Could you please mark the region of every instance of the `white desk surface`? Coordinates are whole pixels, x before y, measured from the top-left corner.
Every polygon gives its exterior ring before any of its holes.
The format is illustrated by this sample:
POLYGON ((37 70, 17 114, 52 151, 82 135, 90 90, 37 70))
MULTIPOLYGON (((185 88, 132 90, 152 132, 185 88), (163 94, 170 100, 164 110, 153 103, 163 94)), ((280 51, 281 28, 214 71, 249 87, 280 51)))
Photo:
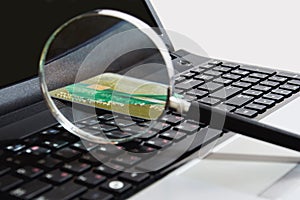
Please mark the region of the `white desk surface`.
MULTIPOLYGON (((196 42, 207 52, 210 57, 280 69, 297 72, 300 72, 300 60, 299 56, 300 48, 300 28, 299 24, 300 14, 298 10, 300 3, 299 1, 276 1, 268 0, 264 1, 258 0, 245 1, 233 0, 222 1, 214 0, 187 0, 181 1, 177 0, 173 1, 163 0, 151 0, 165 28, 186 35, 196 42)), ((265 189, 272 186, 275 181, 287 175, 289 171, 297 166, 297 163, 263 162, 249 162, 208 160, 204 159, 190 169, 184 172, 185 176, 203 181, 208 184, 214 184, 232 190, 268 199, 278 199, 280 194, 282 199, 295 199, 295 196, 288 196, 282 192, 278 194, 280 188, 285 187, 286 191, 293 187, 297 189, 290 192, 299 191, 294 194, 299 195, 300 190, 298 185, 300 178, 289 182, 291 178, 286 182, 278 186, 273 186, 270 191, 265 189)), ((285 156, 299 158, 299 153, 254 140, 243 136, 237 136, 231 140, 228 144, 214 150, 218 153, 271 156, 285 156)), ((198 188, 199 193, 210 194, 210 199, 218 199, 216 195, 211 194, 204 189, 198 188)), ((158 187, 152 187, 148 190, 154 195, 161 192, 158 182, 158 187)), ((179 179, 175 179, 167 180, 170 188, 173 182, 175 189, 179 179)))

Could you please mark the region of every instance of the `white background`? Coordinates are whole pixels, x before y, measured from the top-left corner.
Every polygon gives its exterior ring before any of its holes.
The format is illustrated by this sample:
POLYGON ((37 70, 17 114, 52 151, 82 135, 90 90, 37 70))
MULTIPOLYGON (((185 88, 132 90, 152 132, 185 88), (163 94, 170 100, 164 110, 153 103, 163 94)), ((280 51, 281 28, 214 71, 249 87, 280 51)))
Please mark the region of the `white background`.
POLYGON ((229 60, 275 68, 288 70, 289 71, 300 72, 300 0, 151 0, 151 1, 165 28, 184 34, 196 42, 207 52, 210 57, 229 60))

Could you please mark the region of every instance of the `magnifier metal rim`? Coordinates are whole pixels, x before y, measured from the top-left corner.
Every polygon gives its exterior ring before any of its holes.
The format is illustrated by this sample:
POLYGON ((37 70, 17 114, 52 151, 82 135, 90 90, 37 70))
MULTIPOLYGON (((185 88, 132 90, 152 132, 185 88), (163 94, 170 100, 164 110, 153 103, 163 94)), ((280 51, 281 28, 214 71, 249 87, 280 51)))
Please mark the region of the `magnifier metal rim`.
POLYGON ((65 129, 83 139, 91 142, 103 144, 114 144, 127 141, 136 138, 140 135, 138 133, 137 136, 132 136, 125 139, 108 139, 100 138, 89 133, 79 128, 68 120, 59 110, 50 96, 44 75, 44 69, 46 56, 49 48, 54 38, 67 26, 74 21, 82 18, 88 15, 95 15, 113 17, 126 21, 132 24, 141 31, 151 38, 152 42, 158 47, 160 53, 161 53, 167 68, 167 70, 170 80, 168 91, 168 97, 165 108, 169 107, 168 106, 169 100, 173 93, 173 83, 174 71, 172 62, 167 48, 163 41, 153 29, 148 25, 142 21, 130 15, 118 11, 105 9, 100 9, 102 10, 98 10, 82 14, 70 20, 65 23, 54 32, 47 41, 43 49, 40 60, 39 65, 39 72, 40 86, 48 106, 52 114, 56 119, 65 129))

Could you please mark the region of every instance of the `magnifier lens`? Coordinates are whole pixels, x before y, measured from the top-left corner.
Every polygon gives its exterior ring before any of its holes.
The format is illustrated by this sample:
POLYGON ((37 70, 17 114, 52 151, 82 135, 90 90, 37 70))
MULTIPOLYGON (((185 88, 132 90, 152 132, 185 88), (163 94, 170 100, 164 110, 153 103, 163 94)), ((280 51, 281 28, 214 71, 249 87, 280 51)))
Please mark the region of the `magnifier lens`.
POLYGON ((157 122, 159 117, 163 115, 170 95, 172 95, 171 80, 173 73, 172 63, 166 47, 158 34, 142 21, 121 12, 109 10, 100 10, 81 15, 72 19, 57 29, 47 42, 42 54, 40 64, 40 77, 42 90, 49 108, 56 119, 69 131, 85 140, 98 143, 118 143, 128 141, 147 133, 157 122))

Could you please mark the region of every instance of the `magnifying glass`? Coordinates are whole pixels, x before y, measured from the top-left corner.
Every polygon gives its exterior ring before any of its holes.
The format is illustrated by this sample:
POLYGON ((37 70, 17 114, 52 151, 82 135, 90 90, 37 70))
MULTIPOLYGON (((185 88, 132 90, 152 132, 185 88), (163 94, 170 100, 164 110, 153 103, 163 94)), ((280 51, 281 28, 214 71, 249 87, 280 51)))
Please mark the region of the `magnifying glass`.
POLYGON ((224 130, 228 130, 295 150, 300 151, 299 139, 298 135, 268 126, 241 116, 226 112, 221 109, 215 108, 196 102, 187 102, 181 95, 174 93, 174 70, 168 49, 157 32, 135 17, 113 10, 98 10, 75 17, 64 24, 53 33, 47 42, 43 50, 40 62, 40 79, 42 91, 49 107, 53 115, 67 130, 85 140, 102 144, 115 144, 130 141, 147 134, 161 122, 161 118, 172 109, 186 116, 186 118, 208 124, 213 128, 224 130))

